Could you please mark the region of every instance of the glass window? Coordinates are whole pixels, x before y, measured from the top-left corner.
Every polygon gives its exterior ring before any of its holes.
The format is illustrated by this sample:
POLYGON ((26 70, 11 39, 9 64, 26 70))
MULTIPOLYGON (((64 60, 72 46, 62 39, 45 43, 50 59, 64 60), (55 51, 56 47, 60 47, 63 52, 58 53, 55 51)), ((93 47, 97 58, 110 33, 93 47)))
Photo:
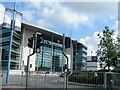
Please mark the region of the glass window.
POLYGON ((8 36, 0 38, 0 41, 4 42, 9 41, 10 41, 10 36, 8 36))
POLYGON ((49 68, 50 70, 51 66, 51 62, 52 60, 52 65, 53 69, 52 67, 53 71, 60 71, 62 64, 61 66, 62 62, 62 48, 60 44, 55 43, 51 43, 51 41, 44 40, 43 43, 45 43, 45 45, 41 46, 41 53, 36 55, 36 67, 42 66, 40 64, 42 64, 43 68, 49 68), (52 49, 52 45, 50 44, 53 44, 53 51, 52 49), (38 66, 38 62, 40 62, 39 65, 38 66))

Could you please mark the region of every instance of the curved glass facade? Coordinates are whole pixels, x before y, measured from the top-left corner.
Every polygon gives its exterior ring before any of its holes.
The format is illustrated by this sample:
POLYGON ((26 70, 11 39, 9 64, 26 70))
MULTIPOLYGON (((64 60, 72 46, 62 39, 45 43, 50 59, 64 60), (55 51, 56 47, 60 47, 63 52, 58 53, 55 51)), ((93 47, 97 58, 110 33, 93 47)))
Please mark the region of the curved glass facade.
POLYGON ((73 62, 73 69, 74 71, 81 70, 86 70, 86 67, 87 63, 86 65, 87 57, 87 51, 86 53, 87 48, 88 47, 86 47, 81 44, 76 42, 74 46, 74 51, 73 55, 74 53, 73 62))
POLYGON ((51 71, 49 70, 56 71, 61 71, 62 65, 62 45, 57 43, 53 43, 53 42, 47 40, 43 40, 43 44, 44 43, 41 47, 41 53, 37 53, 36 56, 36 70, 48 70, 51 71))

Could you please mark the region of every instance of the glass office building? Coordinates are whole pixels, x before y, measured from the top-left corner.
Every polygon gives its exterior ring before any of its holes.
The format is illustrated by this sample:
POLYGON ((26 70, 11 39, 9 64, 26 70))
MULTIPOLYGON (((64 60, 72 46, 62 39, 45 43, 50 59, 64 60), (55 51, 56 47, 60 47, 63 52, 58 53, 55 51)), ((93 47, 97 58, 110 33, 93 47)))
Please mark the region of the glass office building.
POLYGON ((2 69, 6 70, 10 69, 17 70, 19 69, 20 59, 20 54, 21 56, 20 52, 21 48, 20 50, 21 45, 20 47, 21 43, 21 22, 22 14, 19 12, 15 11, 11 9, 5 8, 4 6, 0 7, 3 9, 0 10, 1 14, 0 12, 1 19, 0 24, 0 48, 2 52, 1 62, 2 64, 2 69))
MULTIPOLYGON (((13 10, 6 9, 8 10, 7 13, 8 14, 7 18, 9 18, 8 23, 9 28, 7 27, 2 27, 0 30, 0 48, 2 51, 2 55, 1 59, 2 67, 3 70, 7 70, 8 68, 8 66, 10 66, 10 70, 24 70, 27 64, 27 57, 32 53, 33 49, 28 47, 28 38, 33 37, 33 33, 34 34, 37 32, 41 33, 43 38, 42 43, 43 43, 40 50, 40 53, 36 53, 32 56, 30 58, 30 66, 29 64, 30 71, 36 71, 45 70, 53 72, 58 72, 62 71, 65 64, 66 64, 66 60, 62 53, 63 49, 63 35, 60 34, 44 28, 33 25, 23 22, 22 21, 20 25, 19 23, 21 29, 22 30, 18 31, 11 29, 11 26, 15 27, 13 23, 12 25, 12 18, 8 16, 12 14, 11 11, 13 10)), ((68 54, 69 56, 69 63, 70 69, 76 70, 80 70, 85 69, 86 61, 87 57, 86 59, 87 52, 86 54, 87 47, 80 43, 73 40, 71 40, 71 48, 68 54)), ((69 49, 65 49, 66 53, 68 50, 69 49)), ((20 15, 18 19, 20 19, 21 16, 20 15)), ((19 29, 19 27, 17 27, 15 28, 19 29)), ((7 24, 3 23, 4 24, 6 25, 7 24)), ((18 13, 17 11, 16 13, 18 13)))
POLYGON ((86 53, 87 47, 80 43, 75 41, 74 44, 73 50, 74 48, 73 55, 73 71, 82 70, 86 70, 86 67, 87 63, 86 65, 87 57, 87 51, 86 53))
POLYGON ((13 31, 12 40, 12 45, 11 43, 12 47, 10 52, 10 44, 11 34, 12 30, 10 29, 4 28, 0 30, 0 37, 1 35, 0 41, 0 45, 2 50, 2 54, 1 61, 2 59, 1 63, 2 61, 2 67, 5 71, 6 70, 8 65, 8 61, 9 53, 11 53, 10 62, 10 69, 16 70, 17 69, 18 69, 20 61, 20 52, 21 38, 21 33, 16 31, 13 31))
POLYGON ((36 55, 35 66, 36 70, 45 70, 50 71, 50 69, 53 71, 58 72, 56 71, 61 71, 62 67, 62 44, 57 43, 49 41, 50 40, 43 40, 43 44, 44 43, 41 47, 41 53, 37 53, 36 55))
MULTIPOLYGON (((62 68, 66 62, 66 60, 67 59, 63 58, 62 51, 62 42, 63 36, 49 31, 47 31, 41 28, 37 28, 39 32, 43 34, 43 41, 41 42, 45 43, 41 46, 40 53, 36 53, 35 55, 34 62, 33 62, 30 64, 35 63, 34 67, 33 65, 29 67, 31 68, 36 68, 33 70, 44 70, 58 72, 62 70, 62 68)), ((12 42, 11 56, 10 65, 10 69, 17 70, 22 68, 19 67, 24 66, 26 66, 26 63, 25 63, 28 60, 24 58, 28 56, 28 54, 26 53, 24 53, 26 50, 23 49, 29 46, 27 46, 28 41, 26 41, 27 39, 33 35, 35 32, 33 33, 29 36, 27 34, 26 35, 28 38, 25 37, 23 37, 24 31, 26 31, 25 33, 28 33, 29 33, 28 27, 30 30, 37 29, 31 25, 25 24, 27 23, 22 23, 22 30, 21 32, 13 31, 12 42), (25 41, 24 39, 24 44, 23 41, 24 38, 26 39, 25 41), (22 52, 24 55, 23 57, 22 52), (24 62, 24 63, 20 63, 23 62, 24 62), (30 28, 32 27, 32 29, 30 28), (24 27, 24 30, 23 29, 24 27)), ((87 47, 82 44, 78 42, 76 47, 76 43, 73 39, 72 41, 73 47, 73 71, 78 70, 85 70, 86 66, 86 59, 87 51, 86 53, 87 47)), ((10 52, 9 50, 10 46, 11 30, 12 29, 5 29, 3 28, 0 32, 1 36, 2 36, 1 40, 2 50, 3 48, 6 52, 6 56, 3 60, 2 58, 2 67, 3 69, 7 69, 8 61, 8 56, 10 52)))

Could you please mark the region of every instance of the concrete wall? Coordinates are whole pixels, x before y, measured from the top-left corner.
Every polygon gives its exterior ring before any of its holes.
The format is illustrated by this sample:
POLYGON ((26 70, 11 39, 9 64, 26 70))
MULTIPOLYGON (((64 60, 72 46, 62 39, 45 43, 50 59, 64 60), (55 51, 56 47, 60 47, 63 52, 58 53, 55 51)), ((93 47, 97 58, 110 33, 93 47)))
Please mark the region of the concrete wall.
POLYGON ((87 68, 85 68, 89 71, 90 70, 94 70, 92 71, 97 70, 97 62, 87 62, 87 68))
POLYGON ((86 70, 90 71, 89 70, 95 71, 93 70, 98 70, 98 63, 93 61, 92 60, 91 56, 88 56, 87 59, 87 65, 86 70))
MULTIPOLYGON (((24 62, 25 67, 27 64, 27 59, 28 55, 32 53, 33 51, 33 49, 32 49, 27 46, 28 42, 28 38, 33 36, 34 33, 36 33, 31 31, 25 30, 24 31, 24 35, 23 40, 24 38, 23 43, 23 48, 22 59, 24 62)), ((36 54, 34 54, 34 55, 30 57, 30 64, 32 64, 32 68, 30 68, 30 71, 35 71, 35 58, 36 54)))

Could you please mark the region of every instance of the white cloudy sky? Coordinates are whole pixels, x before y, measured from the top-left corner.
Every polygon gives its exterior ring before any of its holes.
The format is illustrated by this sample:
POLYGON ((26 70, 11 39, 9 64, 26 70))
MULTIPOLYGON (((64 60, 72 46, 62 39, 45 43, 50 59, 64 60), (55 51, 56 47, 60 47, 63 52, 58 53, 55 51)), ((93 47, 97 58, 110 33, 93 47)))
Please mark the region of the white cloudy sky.
MULTIPOLYGON (((103 30, 105 26, 110 26, 110 29, 113 29, 117 31, 118 17, 118 4, 117 0, 116 2, 111 1, 113 2, 96 2, 95 1, 93 2, 54 2, 39 2, 39 0, 36 1, 38 2, 33 2, 30 0, 31 2, 17 2, 16 5, 16 10, 17 10, 23 13, 23 20, 29 23, 30 23, 47 28, 59 33, 63 34, 63 33, 81 42, 87 46, 88 48, 88 55, 91 55, 90 51, 92 51, 94 56, 97 49, 98 40, 97 35, 97 34, 103 30)), ((14 3, 13 2, 9 3, 10 2, 2 2, 0 3, 6 7, 14 9, 13 8, 14 3)))

